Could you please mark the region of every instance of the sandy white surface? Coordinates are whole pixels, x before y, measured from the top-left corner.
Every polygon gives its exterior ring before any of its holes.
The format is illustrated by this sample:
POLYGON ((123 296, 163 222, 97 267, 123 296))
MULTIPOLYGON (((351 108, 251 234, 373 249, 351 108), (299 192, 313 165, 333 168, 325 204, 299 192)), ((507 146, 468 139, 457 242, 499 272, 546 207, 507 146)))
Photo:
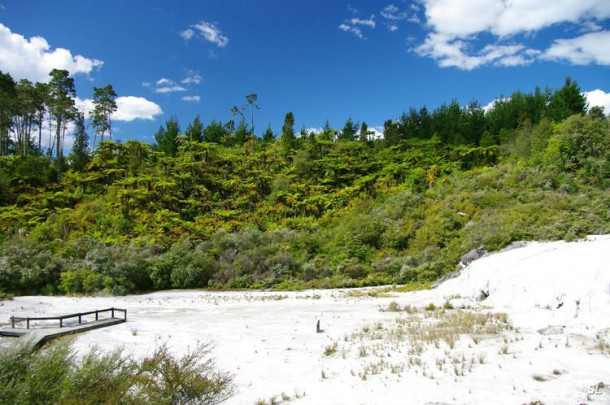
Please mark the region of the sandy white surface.
POLYGON ((517 404, 538 400, 546 404, 610 403, 610 236, 598 236, 579 242, 530 243, 523 247, 488 255, 474 262, 456 278, 448 281, 435 290, 408 293, 382 292, 378 289, 307 291, 297 292, 231 292, 171 291, 121 297, 20 297, 0 303, 0 324, 7 323, 10 315, 55 315, 111 307, 127 308, 129 321, 124 324, 85 333, 76 338, 75 347, 82 352, 94 344, 108 350, 122 345, 127 353, 140 357, 164 342, 178 355, 201 342, 213 342, 217 367, 233 373, 238 391, 228 404, 254 404, 259 400, 303 404, 517 404), (452 347, 445 341, 423 343, 403 332, 408 325, 430 325, 436 315, 439 319, 458 313, 506 313, 511 327, 495 333, 463 334, 452 347), (417 309, 415 313, 382 311, 392 302, 417 309), (444 312, 423 310, 430 303, 441 306, 448 301, 457 309, 444 312), (315 333, 318 319, 324 332, 315 333), (601 382, 605 383, 606 388, 590 388, 601 382), (480 301, 481 291, 489 294, 487 299, 480 301))

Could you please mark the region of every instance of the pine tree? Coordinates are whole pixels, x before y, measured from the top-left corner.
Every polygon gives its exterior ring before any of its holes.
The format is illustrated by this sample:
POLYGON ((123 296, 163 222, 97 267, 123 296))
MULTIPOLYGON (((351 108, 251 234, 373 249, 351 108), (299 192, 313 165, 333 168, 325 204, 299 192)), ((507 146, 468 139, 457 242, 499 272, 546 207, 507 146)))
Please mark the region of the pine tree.
POLYGON ((108 131, 110 140, 112 140, 111 119, 112 114, 117 110, 117 105, 115 100, 117 96, 113 89, 112 85, 109 84, 101 88, 94 87, 94 91, 93 100, 94 108, 90 116, 97 135, 100 134, 102 142, 104 139, 104 134, 108 131))
POLYGON ((9 141, 9 132, 12 126, 11 117, 14 107, 14 102, 16 98, 16 84, 12 77, 7 73, 3 73, 0 70, 0 156, 8 155, 9 141))
POLYGON ((282 127, 282 133, 280 139, 280 141, 283 146, 285 150, 292 150, 296 145, 296 138, 294 132, 294 117, 292 112, 288 112, 285 116, 284 123, 282 127))
POLYGON ((582 93, 577 83, 568 76, 565 81, 564 86, 560 89, 555 91, 551 97, 548 108, 549 114, 550 117, 557 122, 561 122, 570 116, 576 114, 585 114, 587 107, 587 102, 585 97, 582 93))
POLYGON ((73 168, 77 171, 82 171, 90 160, 89 147, 89 138, 86 132, 85 123, 85 118, 84 114, 80 112, 76 114, 75 121, 74 143, 72 149, 71 159, 73 168))
POLYGON ((275 142, 275 138, 276 139, 271 127, 271 124, 269 123, 267 128, 264 134, 263 133, 262 141, 265 143, 271 143, 275 142))
POLYGON ((395 145, 399 143, 401 137, 398 123, 389 119, 384 122, 383 133, 384 138, 386 142, 390 145, 395 145))
POLYGON ((236 128, 234 136, 235 136, 235 142, 240 145, 245 143, 248 135, 247 126, 244 119, 242 119, 236 128))
POLYGON ((179 125, 178 120, 174 115, 168 120, 166 121, 165 128, 161 126, 158 131, 155 135, 155 139, 159 150, 170 156, 175 156, 177 152, 178 148, 177 138, 180 134, 180 129, 179 125))
POLYGON ((204 138, 204 127, 202 123, 199 114, 195 118, 192 123, 188 125, 185 134, 191 142, 203 142, 204 138))
POLYGON ((76 92, 73 78, 69 77, 69 71, 54 69, 48 74, 52 77, 49 83, 49 96, 48 103, 49 111, 55 120, 56 134, 55 140, 56 144, 57 168, 58 179, 61 173, 62 159, 63 136, 68 123, 74 116, 76 111, 74 105, 74 100, 76 96, 76 92))
POLYGON ((353 122, 352 118, 350 117, 349 117, 345 124, 343 129, 339 136, 339 139, 352 141, 356 139, 356 135, 358 130, 359 124, 353 122))
POLYGON ((369 140, 369 136, 368 125, 365 123, 367 122, 363 122, 360 128, 359 139, 362 142, 366 142, 369 140))
POLYGON ((221 122, 218 122, 213 119, 210 123, 205 129, 203 133, 203 139, 205 142, 216 143, 221 143, 226 134, 221 122))

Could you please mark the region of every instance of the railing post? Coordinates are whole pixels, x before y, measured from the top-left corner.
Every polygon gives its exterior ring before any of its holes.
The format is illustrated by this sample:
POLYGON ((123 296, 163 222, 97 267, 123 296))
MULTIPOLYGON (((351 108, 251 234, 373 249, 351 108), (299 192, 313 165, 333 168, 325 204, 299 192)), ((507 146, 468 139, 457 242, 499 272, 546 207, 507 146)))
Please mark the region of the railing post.
POLYGON ((30 319, 28 318, 26 318, 26 328, 29 329, 30 329, 30 319))
POLYGON ((61 317, 59 318, 60 324, 60 328, 64 327, 63 326, 63 318, 61 317))
POLYGON ((15 321, 14 316, 11 316, 11 323, 13 330, 15 327, 15 321))
POLYGON ((95 320, 98 321, 99 316, 99 312, 97 309, 95 312, 95 320))
POLYGON ((80 312, 78 317, 79 321, 79 326, 82 322, 82 315, 80 312))
POLYGON ((114 307, 112 307, 111 310, 111 318, 114 318, 114 307))
POLYGON ((124 321, 127 321, 127 309, 125 309, 124 312, 124 321))

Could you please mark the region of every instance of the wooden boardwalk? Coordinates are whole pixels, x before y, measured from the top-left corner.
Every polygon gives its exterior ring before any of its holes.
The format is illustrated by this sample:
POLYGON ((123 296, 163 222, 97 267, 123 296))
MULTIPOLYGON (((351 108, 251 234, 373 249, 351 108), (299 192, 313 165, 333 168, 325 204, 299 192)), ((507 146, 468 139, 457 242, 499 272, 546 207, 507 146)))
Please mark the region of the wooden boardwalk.
POLYGON ((106 309, 60 316, 44 317, 11 317, 11 328, 0 328, 0 336, 14 337, 28 340, 32 345, 33 349, 40 347, 46 342, 57 337, 84 332, 91 330, 114 325, 127 321, 127 312, 125 309, 113 308, 106 309), (48 321, 58 321, 58 327, 48 327, 48 321), (112 315, 108 318, 100 319, 100 315, 108 312, 112 315), (19 328, 15 325, 25 324, 26 328, 19 328), (122 317, 115 317, 115 313, 122 313, 122 317), (94 319, 87 321, 88 317, 92 317, 94 315, 94 319), (70 322, 71 318, 76 321, 70 322))

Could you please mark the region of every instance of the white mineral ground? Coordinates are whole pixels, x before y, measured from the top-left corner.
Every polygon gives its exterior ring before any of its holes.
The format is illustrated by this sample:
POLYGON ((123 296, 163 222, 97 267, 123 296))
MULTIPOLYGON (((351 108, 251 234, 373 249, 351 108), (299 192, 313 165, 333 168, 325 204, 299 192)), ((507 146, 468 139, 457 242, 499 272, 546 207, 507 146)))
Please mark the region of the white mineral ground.
POLYGON ((535 243, 489 255, 475 261, 458 276, 433 290, 405 293, 375 289, 303 291, 299 292, 251 292, 168 291, 120 297, 20 297, 0 302, 0 326, 7 326, 10 315, 59 315, 115 306, 128 309, 128 322, 78 335, 73 344, 81 353, 95 345, 107 351, 122 346, 126 355, 143 356, 165 342, 177 356, 204 342, 214 342, 212 354, 218 368, 233 373, 237 391, 227 404, 253 404, 260 400, 304 404, 520 404, 538 400, 546 404, 610 403, 610 236, 596 236, 583 241, 535 243), (451 348, 445 341, 422 343, 397 328, 423 318, 421 330, 431 330, 432 313, 442 318, 459 312, 506 313, 511 327, 492 334, 463 334, 451 348), (408 305, 417 309, 415 313, 382 311, 393 302, 402 308, 408 305), (448 300, 455 309, 444 312, 423 310, 430 302, 441 308, 448 300), (490 295, 486 300, 480 300, 482 290, 490 295), (322 332, 316 334, 316 324, 319 319, 322 332))

